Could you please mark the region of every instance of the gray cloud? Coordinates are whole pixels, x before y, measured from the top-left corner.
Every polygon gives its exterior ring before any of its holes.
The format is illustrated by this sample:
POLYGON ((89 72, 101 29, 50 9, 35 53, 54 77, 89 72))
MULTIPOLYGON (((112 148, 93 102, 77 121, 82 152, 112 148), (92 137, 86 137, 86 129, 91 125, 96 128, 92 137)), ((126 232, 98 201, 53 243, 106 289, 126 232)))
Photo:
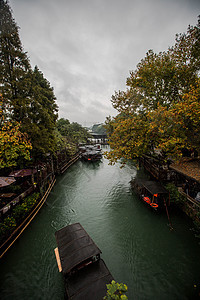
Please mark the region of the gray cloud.
POLYGON ((115 90, 125 89, 126 79, 129 75, 129 70, 133 70, 148 50, 152 49, 156 52, 167 50, 168 47, 174 44, 175 33, 186 32, 188 24, 195 25, 199 14, 199 1, 192 0, 86 0, 9 0, 16 22, 21 27, 20 34, 24 49, 28 52, 32 65, 37 65, 54 88, 55 93, 59 107, 59 116, 85 125, 96 122, 103 122, 107 116, 117 114, 111 105, 110 99, 115 90))

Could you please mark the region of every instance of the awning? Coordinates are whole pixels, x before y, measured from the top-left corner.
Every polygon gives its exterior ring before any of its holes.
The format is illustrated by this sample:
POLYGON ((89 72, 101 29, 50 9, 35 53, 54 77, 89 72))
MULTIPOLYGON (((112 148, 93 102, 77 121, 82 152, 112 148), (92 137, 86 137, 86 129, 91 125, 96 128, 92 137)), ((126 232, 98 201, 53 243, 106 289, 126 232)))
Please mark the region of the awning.
POLYGON ((14 178, 10 177, 0 177, 0 187, 4 187, 10 185, 16 181, 14 178))
POLYGON ((90 300, 97 300, 102 299, 106 294, 107 289, 106 286, 108 284, 114 279, 107 267, 102 259, 82 269, 71 277, 65 277, 65 286, 67 295, 69 300, 81 300, 85 299, 90 300))
POLYGON ((138 179, 136 178, 132 181, 134 182, 138 185, 142 187, 142 186, 147 190, 153 195, 158 194, 167 194, 169 193, 159 182, 155 181, 151 181, 143 179, 138 179))
POLYGON ((154 181, 146 181, 144 184, 144 186, 152 195, 157 194, 166 194, 170 193, 158 182, 154 181))
POLYGON ((28 176, 32 176, 31 175, 36 173, 37 172, 36 169, 24 169, 20 170, 17 170, 10 173, 9 176, 15 177, 16 178, 28 176))
POLYGON ((68 274, 72 269, 80 264, 86 260, 101 253, 101 251, 96 245, 81 225, 80 223, 74 223, 76 224, 69 225, 56 232, 55 234, 58 247, 63 274, 68 274))

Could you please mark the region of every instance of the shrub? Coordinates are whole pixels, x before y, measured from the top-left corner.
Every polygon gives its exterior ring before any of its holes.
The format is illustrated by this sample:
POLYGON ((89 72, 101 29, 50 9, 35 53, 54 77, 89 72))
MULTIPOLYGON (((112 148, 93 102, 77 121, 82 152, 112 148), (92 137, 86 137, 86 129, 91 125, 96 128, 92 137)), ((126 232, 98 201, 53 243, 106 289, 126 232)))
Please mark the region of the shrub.
POLYGON ((16 225, 16 221, 14 217, 8 217, 6 218, 5 218, 3 222, 0 223, 0 241, 5 237, 6 237, 11 234, 14 229, 15 229, 16 225))
POLYGON ((17 223, 26 217, 27 214, 31 211, 32 207, 36 204, 39 197, 39 193, 35 193, 25 198, 21 204, 19 204, 13 209, 12 216, 16 219, 17 223))
POLYGON ((113 300, 111 299, 120 300, 124 300, 128 299, 126 295, 124 294, 126 293, 128 288, 127 287, 125 284, 121 283, 122 284, 116 283, 113 279, 111 283, 112 284, 107 284, 107 293, 105 297, 102 299, 107 300, 113 300))
POLYGON ((36 204, 39 197, 39 193, 35 193, 25 198, 21 204, 15 205, 17 206, 13 208, 12 215, 4 219, 4 221, 0 223, 0 241, 1 241, 11 234, 17 225, 18 224, 20 224, 25 218, 31 210, 35 204, 36 204))
POLYGON ((176 184, 170 183, 169 183, 164 187, 169 191, 170 195, 170 201, 176 203, 176 204, 180 204, 184 202, 184 196, 179 193, 178 188, 174 185, 176 184))

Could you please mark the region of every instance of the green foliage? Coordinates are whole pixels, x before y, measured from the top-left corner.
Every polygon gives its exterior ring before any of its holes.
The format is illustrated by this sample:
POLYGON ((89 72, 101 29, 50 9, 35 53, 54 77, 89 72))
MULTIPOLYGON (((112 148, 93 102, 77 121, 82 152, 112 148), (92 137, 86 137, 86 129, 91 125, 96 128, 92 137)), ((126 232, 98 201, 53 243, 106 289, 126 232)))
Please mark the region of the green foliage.
POLYGON ((23 51, 22 45, 19 37, 18 28, 12 15, 11 10, 7 2, 3 0, 0 3, 1 16, 0 29, 0 91, 3 95, 5 99, 7 99, 10 105, 9 111, 11 118, 18 122, 22 120, 22 118, 27 118, 26 110, 29 104, 29 98, 27 97, 31 86, 31 82, 30 78, 31 74, 31 68, 27 53, 23 51))
POLYGON ((56 99, 53 90, 51 87, 49 82, 44 77, 41 71, 37 67, 36 66, 32 75, 32 88, 30 92, 30 105, 28 109, 28 118, 23 121, 23 127, 30 137, 33 147, 33 155, 36 156, 39 154, 44 154, 49 152, 53 153, 56 149, 56 141, 55 132, 58 108, 55 102, 56 99))
POLYGON ((57 129, 62 136, 65 137, 65 140, 68 145, 69 148, 69 149, 73 147, 73 145, 77 145, 81 143, 87 143, 88 139, 90 136, 90 135, 86 129, 79 124, 75 122, 71 123, 66 119, 62 118, 57 121, 57 129), (70 146, 71 144, 71 147, 69 147, 70 146))
POLYGON ((141 155, 148 151, 151 146, 151 139, 150 141, 147 133, 149 128, 149 122, 145 116, 133 115, 126 118, 122 116, 112 121, 113 132, 109 137, 109 143, 111 147, 111 151, 106 153, 107 158, 109 159, 111 163, 115 163, 118 159, 123 158, 127 159, 132 159, 141 155))
POLYGON ((20 194, 22 191, 22 187, 19 185, 15 183, 15 184, 10 185, 4 188, 4 192, 7 193, 11 193, 20 194))
POLYGON ((70 125, 70 121, 67 119, 62 118, 58 120, 56 126, 59 133, 63 136, 67 136, 68 134, 68 126, 70 125))
POLYGON ((112 164, 122 157, 126 159, 132 159, 151 152, 157 148, 164 153, 176 159, 181 156, 181 149, 186 148, 193 148, 200 152, 200 136, 199 132, 200 124, 200 82, 199 78, 200 62, 200 52, 196 50, 200 42, 200 17, 196 27, 189 26, 186 34, 181 34, 177 36, 174 47, 169 48, 168 51, 157 54, 150 50, 137 66, 136 70, 131 72, 129 78, 127 78, 127 90, 115 92, 111 100, 113 107, 119 111, 118 117, 112 118, 108 118, 106 122, 106 128, 109 135, 109 142, 112 150, 106 155, 112 164))
POLYGON ((92 132, 99 134, 101 134, 105 135, 106 133, 106 129, 105 125, 101 124, 96 124, 92 126, 92 132))
POLYGON ((35 205, 40 196, 39 193, 35 193, 23 199, 22 203, 18 204, 13 208, 12 215, 4 219, 4 221, 0 223, 0 241, 1 241, 10 235, 16 227, 16 226, 22 222, 35 205))
POLYGON ((36 204, 39 197, 39 193, 35 193, 30 196, 26 197, 22 202, 22 203, 18 205, 14 208, 12 213, 12 217, 15 218, 16 222, 18 223, 25 218, 26 215, 31 211, 32 207, 36 204))
POLYGON ((4 219, 4 222, 1 222, 0 225, 0 242, 3 238, 3 237, 7 236, 12 233, 12 232, 16 227, 16 220, 12 217, 8 217, 4 219))
POLYGON ((32 148, 32 146, 28 138, 27 134, 23 133, 22 132, 22 127, 20 123, 12 121, 6 120, 6 114, 5 110, 4 101, 0 94, 0 101, 2 104, 2 109, 0 113, 1 120, 0 137, 0 169, 16 166, 20 161, 25 160, 30 160, 30 151, 32 148))
POLYGON ((107 293, 105 297, 102 299, 107 300, 113 300, 111 299, 120 300, 124 300, 128 299, 126 295, 124 294, 126 293, 128 288, 127 287, 125 284, 121 283, 122 284, 117 283, 113 280, 111 283, 106 285, 107 287, 107 293))
POLYGON ((33 147, 32 152, 33 157, 56 151, 56 139, 54 135, 54 130, 56 126, 57 114, 58 109, 55 102, 56 98, 50 84, 36 66, 33 72, 26 52, 24 52, 20 39, 17 25, 12 16, 11 10, 6 0, 1 0, 0 3, 0 92, 3 96, 7 105, 6 116, 11 122, 20 122, 22 133, 27 133, 33 147))
POLYGON ((60 133, 57 128, 54 130, 54 134, 56 142, 57 151, 61 150, 59 149, 64 149, 66 146, 66 141, 64 137, 63 139, 63 137, 60 133))
POLYGON ((170 195, 170 202, 173 202, 177 204, 180 204, 184 202, 184 196, 179 193, 178 189, 175 184, 171 183, 169 183, 164 187, 169 191, 170 195))
POLYGON ((1 131, 0 132, 0 168, 12 167, 17 165, 21 159, 30 160, 30 151, 32 147, 30 143, 27 139, 27 136, 24 134, 19 130, 20 126, 19 124, 13 125, 9 124, 5 124, 1 131))

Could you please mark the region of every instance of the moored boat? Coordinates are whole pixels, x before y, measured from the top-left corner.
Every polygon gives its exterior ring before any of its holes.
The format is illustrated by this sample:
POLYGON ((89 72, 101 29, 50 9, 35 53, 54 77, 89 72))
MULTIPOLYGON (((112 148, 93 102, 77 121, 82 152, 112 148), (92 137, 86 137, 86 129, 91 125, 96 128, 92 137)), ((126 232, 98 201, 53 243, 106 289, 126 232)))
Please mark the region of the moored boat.
POLYGON ((113 278, 104 261, 100 257, 101 251, 93 241, 81 225, 80 223, 74 223, 76 224, 69 225, 56 232, 55 234, 58 247, 54 250, 56 255, 57 262, 59 270, 63 275, 67 299, 80 300, 97 300, 102 299, 106 294, 106 285, 112 282, 113 278))
POLYGON ((84 147, 81 147, 81 155, 82 159, 89 162, 93 162, 101 160, 102 156, 102 153, 100 145, 88 145, 84 147))
POLYGON ((160 210, 170 205, 170 196, 168 191, 160 183, 156 181, 152 181, 141 179, 136 178, 130 181, 132 187, 139 196, 141 200, 154 210, 160 210))

